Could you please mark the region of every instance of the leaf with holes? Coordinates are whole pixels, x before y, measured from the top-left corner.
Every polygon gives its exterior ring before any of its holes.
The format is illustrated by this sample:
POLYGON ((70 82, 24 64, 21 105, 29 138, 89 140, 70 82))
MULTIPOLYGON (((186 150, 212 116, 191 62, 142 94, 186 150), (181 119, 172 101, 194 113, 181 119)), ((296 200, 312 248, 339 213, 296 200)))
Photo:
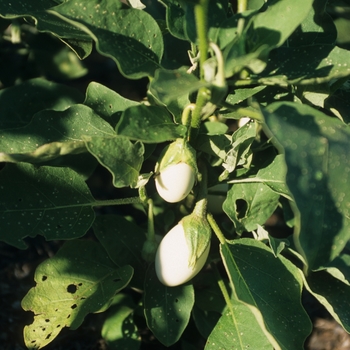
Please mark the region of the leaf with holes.
POLYGON ((48 240, 57 240, 77 238, 83 236, 94 222, 94 212, 92 208, 94 200, 83 178, 69 168, 37 167, 27 164, 7 164, 0 174, 0 221, 1 225, 0 240, 22 249, 27 247, 23 239, 27 237, 43 236, 48 240))
POLYGON ((285 160, 288 168, 286 179, 288 187, 294 198, 296 206, 294 213, 298 219, 295 229, 295 243, 307 262, 310 269, 316 269, 323 266, 328 266, 330 261, 337 257, 343 249, 350 238, 350 193, 348 184, 350 180, 350 160, 348 156, 350 149, 350 127, 339 120, 328 116, 306 105, 286 103, 273 103, 263 111, 268 126, 279 143, 278 147, 283 147, 285 152, 285 160))
POLYGON ((69 154, 75 154, 87 152, 82 136, 107 136, 111 137, 115 134, 111 126, 97 115, 93 110, 86 106, 82 105, 74 105, 63 111, 44 110, 36 114, 30 123, 23 127, 19 128, 0 130, 0 161, 15 162, 23 162, 38 163, 54 159, 69 154))
POLYGON ((64 110, 72 105, 79 103, 83 101, 83 96, 76 90, 65 85, 57 84, 40 78, 36 78, 23 82, 23 83, 0 91, 0 129, 15 128, 22 127, 30 122, 34 114, 43 110, 47 109, 60 111, 64 110))
POLYGON ((160 342, 166 346, 170 346, 179 340, 189 321, 192 308, 194 304, 194 293, 193 286, 189 284, 173 287, 168 287, 162 284, 158 279, 155 272, 154 265, 150 265, 145 278, 144 301, 144 306, 147 325, 160 342))
POLYGON ((263 225, 275 210, 279 202, 280 195, 274 191, 266 184, 261 182, 253 183, 244 183, 246 182, 234 184, 227 193, 227 197, 223 205, 223 209, 224 211, 234 223, 237 233, 241 234, 245 231, 250 232, 257 229, 259 225, 263 225))
POLYGON ((92 0, 82 3, 71 1, 67 1, 47 12, 51 14, 86 33, 96 42, 96 47, 99 52, 115 60, 121 72, 126 76, 130 78, 136 79, 147 76, 153 76, 156 69, 160 67, 160 61, 163 54, 163 40, 161 31, 157 23, 149 14, 144 11, 132 8, 125 8, 120 1, 110 0, 92 0))
POLYGON ((108 308, 115 294, 128 285, 134 270, 128 265, 118 268, 113 263, 106 255, 105 251, 98 243, 91 241, 77 241, 67 241, 56 255, 40 264, 36 270, 35 275, 36 286, 29 291, 22 301, 23 310, 35 312, 34 321, 31 325, 25 327, 24 331, 25 343, 29 349, 38 349, 44 347, 54 339, 64 327, 69 327, 74 330, 80 326, 87 314, 101 312, 108 308))
POLYGON ((276 258, 270 249, 264 243, 251 239, 244 238, 220 245, 220 252, 233 289, 239 300, 246 304, 254 315, 259 325, 275 349, 291 350, 303 348, 303 343, 311 331, 312 324, 301 303, 301 297, 303 281, 299 271, 291 262, 280 255, 276 258))

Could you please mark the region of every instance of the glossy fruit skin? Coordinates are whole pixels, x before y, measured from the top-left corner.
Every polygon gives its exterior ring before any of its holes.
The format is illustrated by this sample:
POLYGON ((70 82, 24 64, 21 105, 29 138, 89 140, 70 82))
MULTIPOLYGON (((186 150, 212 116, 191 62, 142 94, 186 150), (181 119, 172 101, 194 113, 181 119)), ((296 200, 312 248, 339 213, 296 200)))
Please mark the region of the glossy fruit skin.
POLYGON ((189 194, 193 187, 195 182, 195 172, 192 167, 187 164, 182 162, 177 164, 171 165, 167 167, 156 176, 155 181, 157 191, 160 196, 166 201, 170 203, 178 202, 185 198, 189 194))
POLYGON ((190 280, 203 268, 208 256, 210 248, 210 243, 206 248, 193 267, 189 267, 189 257, 190 251, 187 243, 183 226, 180 222, 165 235, 159 246, 156 254, 155 263, 156 273, 160 282, 167 286, 178 286, 190 280))

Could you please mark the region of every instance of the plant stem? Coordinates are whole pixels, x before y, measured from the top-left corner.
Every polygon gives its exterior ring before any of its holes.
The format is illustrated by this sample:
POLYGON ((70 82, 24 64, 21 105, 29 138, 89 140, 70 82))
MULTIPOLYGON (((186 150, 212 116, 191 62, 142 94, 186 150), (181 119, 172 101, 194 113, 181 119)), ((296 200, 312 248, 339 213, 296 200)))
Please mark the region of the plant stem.
MULTIPOLYGON (((209 0, 199 0, 194 8, 199 50, 199 58, 200 80, 205 82, 204 75, 204 63, 208 57, 208 47, 207 26, 208 10, 209 0)), ((200 125, 201 119, 201 113, 202 109, 210 98, 206 87, 202 87, 198 92, 196 102, 196 106, 193 112, 191 126, 194 130, 193 137, 196 137, 200 125)))
POLYGON ((247 0, 238 0, 237 8, 237 12, 239 13, 243 12, 247 10, 247 0))
POLYGON ((226 244, 226 240, 224 236, 224 235, 219 227, 216 222, 212 214, 208 213, 207 215, 207 219, 212 229, 216 235, 222 245, 226 244))
POLYGON ((155 238, 154 220, 153 211, 153 201, 154 200, 150 199, 148 201, 148 225, 147 240, 154 240, 155 238))
POLYGON ((183 111, 181 121, 183 125, 187 127, 186 138, 187 141, 189 141, 191 129, 191 122, 192 118, 191 114, 195 108, 195 104, 190 104, 185 107, 183 111))

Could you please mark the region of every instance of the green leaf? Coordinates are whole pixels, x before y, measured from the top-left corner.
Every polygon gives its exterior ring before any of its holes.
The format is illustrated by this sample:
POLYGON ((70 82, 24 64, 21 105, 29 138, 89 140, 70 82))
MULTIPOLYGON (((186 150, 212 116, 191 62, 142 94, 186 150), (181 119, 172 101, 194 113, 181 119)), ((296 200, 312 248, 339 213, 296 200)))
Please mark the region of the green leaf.
POLYGON ((284 85, 289 84, 310 85, 331 82, 332 80, 350 76, 350 51, 331 45, 311 45, 303 47, 283 47, 271 53, 268 65, 264 71, 260 75, 258 79, 260 83, 269 85, 274 84, 284 85))
POLYGON ((168 287, 162 284, 158 279, 155 272, 154 265, 150 265, 145 278, 144 303, 145 317, 149 328, 160 342, 166 346, 170 346, 179 340, 189 321, 192 308, 194 304, 194 295, 193 286, 189 284, 173 287, 168 287))
POLYGON ((23 310, 35 312, 34 322, 24 328, 24 335, 26 346, 31 349, 37 349, 45 346, 53 340, 65 326, 74 330, 80 326, 87 314, 104 311, 109 305, 113 296, 128 284, 134 271, 129 265, 117 268, 106 255, 104 250, 98 243, 91 241, 72 241, 66 243, 55 256, 41 263, 36 270, 34 278, 37 284, 27 294, 22 301, 23 310))
POLYGON ((88 107, 83 105, 74 105, 63 111, 44 110, 36 114, 30 123, 25 126, 20 128, 0 130, 0 147, 2 152, 0 154, 0 161, 15 162, 25 162, 38 163, 54 159, 63 155, 82 153, 86 152, 83 136, 111 136, 116 135, 110 125, 103 120, 88 107))
POLYGON ((293 211, 298 219, 295 228, 295 242, 299 251, 307 262, 310 269, 316 269, 326 265, 340 254, 350 237, 350 194, 348 185, 350 170, 350 161, 348 157, 350 150, 350 128, 338 119, 327 116, 309 106, 285 102, 273 104, 263 111, 267 124, 280 146, 284 147, 285 159, 288 168, 286 180, 288 187, 294 198, 296 206, 293 211))
POLYGON ((259 225, 263 225, 276 209, 279 201, 279 194, 272 190, 269 186, 264 183, 258 183, 238 183, 233 185, 227 193, 227 197, 223 204, 223 209, 225 212, 234 223, 237 233, 240 234, 246 231, 250 232, 257 229, 259 225))
POLYGON ((49 13, 64 21, 89 35, 96 43, 97 50, 102 54, 114 59, 122 73, 129 78, 136 79, 148 76, 153 76, 156 69, 160 67, 160 62, 163 52, 163 40, 161 31, 156 21, 147 13, 141 10, 130 8, 123 8, 120 1, 98 0, 91 0, 83 4, 72 1, 65 2, 49 11, 49 13))
POLYGON ((107 343, 109 349, 118 349, 139 350, 141 343, 141 338, 138 332, 138 330, 133 320, 133 313, 135 306, 130 296, 121 294, 117 294, 113 300, 113 304, 108 311, 106 320, 103 325, 101 334, 107 343))
POLYGON ((0 220, 1 226, 0 239, 5 242, 21 249, 28 247, 23 240, 26 237, 34 237, 39 234, 43 236, 48 240, 59 240, 76 238, 84 235, 93 223, 94 219, 94 212, 92 208, 94 200, 83 178, 73 171, 67 168, 37 167, 27 164, 8 164, 0 173, 0 220))
POLYGON ((139 105, 139 103, 125 98, 120 95, 114 91, 101 84, 95 82, 91 82, 88 86, 86 91, 86 95, 85 99, 84 104, 94 110, 99 116, 112 125, 112 127, 115 127, 120 118, 123 111, 129 107, 139 105))
POLYGON ((335 26, 334 22, 332 18, 327 12, 327 8, 328 0, 321 0, 317 1, 314 1, 313 5, 311 9, 306 17, 300 25, 288 39, 288 46, 291 47, 311 45, 318 44, 335 44, 337 37, 337 30, 335 26))
POLYGON ((350 286, 350 255, 346 254, 341 254, 336 258, 332 261, 328 267, 326 267, 327 272, 344 283, 350 286))
POLYGON ((136 187, 139 174, 143 161, 144 147, 141 142, 132 143, 128 138, 121 136, 117 136, 112 138, 102 137, 94 137, 86 139, 86 146, 89 152, 96 157, 100 164, 107 168, 113 176, 113 185, 116 187, 128 187, 126 186, 136 187))
POLYGON ((246 304, 253 313, 262 330, 276 349, 291 350, 303 348, 303 343, 311 331, 312 324, 301 304, 301 297, 303 281, 299 271, 291 262, 280 255, 276 258, 268 247, 256 240, 244 238, 220 245, 221 255, 233 289, 239 300, 246 304))
POLYGON ((267 87, 265 86, 257 86, 253 88, 235 89, 233 93, 229 94, 226 99, 226 103, 227 102, 233 105, 238 104, 253 96, 267 87))
POLYGON ((313 0, 285 0, 281 1, 277 0, 271 0, 267 2, 267 10, 256 14, 251 21, 247 36, 247 44, 251 53, 260 47, 265 46, 270 50, 283 44, 287 39, 303 21, 312 8, 313 0))
POLYGON ((350 332, 350 311, 348 305, 350 286, 335 278, 325 271, 311 273, 307 278, 307 288, 312 294, 328 311, 343 328, 348 332, 350 332))
POLYGON ((169 70, 161 69, 157 70, 155 74, 155 78, 151 82, 150 87, 150 91, 157 99, 165 104, 175 100, 180 97, 189 95, 189 94, 198 90, 202 87, 211 85, 209 83, 201 81, 193 74, 187 72, 185 68, 181 68, 177 70, 169 70))
POLYGON ((205 350, 225 349, 230 348, 240 350, 248 349, 271 350, 274 349, 261 329, 255 317, 249 308, 244 304, 237 300, 231 299, 231 306, 225 310, 209 336, 206 343, 205 350))
POLYGON ((28 3, 19 1, 3 2, 0 3, 0 16, 6 18, 11 19, 23 17, 31 17, 34 21, 38 30, 42 32, 49 32, 59 37, 82 59, 88 56, 92 50, 92 45, 91 38, 85 33, 79 29, 59 19, 50 12, 50 8, 56 5, 56 1, 39 0, 28 3))
POLYGON ((83 97, 77 90, 64 85, 58 84, 39 78, 24 81, 23 83, 0 91, 0 129, 22 127, 30 122, 34 114, 42 110, 47 109, 62 111, 73 105, 83 101, 83 97))
POLYGON ((159 143, 172 140, 183 137, 186 132, 186 127, 182 125, 176 125, 173 121, 167 110, 165 108, 156 106, 148 106, 141 104, 140 105, 127 108, 123 113, 119 123, 116 127, 116 131, 118 135, 125 136, 133 140, 137 140, 146 143, 159 143))
POLYGON ((92 227, 97 238, 104 248, 110 258, 116 265, 121 266, 127 264, 133 267, 134 271, 134 275, 131 284, 139 289, 143 289, 143 285, 146 267, 145 263, 141 257, 142 246, 146 238, 145 231, 137 225, 118 215, 105 215, 101 216, 97 216, 92 227))

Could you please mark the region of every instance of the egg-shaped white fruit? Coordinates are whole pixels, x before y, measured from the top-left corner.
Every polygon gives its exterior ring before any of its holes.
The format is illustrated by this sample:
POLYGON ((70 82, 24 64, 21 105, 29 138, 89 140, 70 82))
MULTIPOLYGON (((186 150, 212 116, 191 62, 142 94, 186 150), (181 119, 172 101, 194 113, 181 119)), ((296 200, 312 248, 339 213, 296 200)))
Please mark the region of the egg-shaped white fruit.
POLYGON ((156 176, 155 181, 157 191, 160 196, 166 201, 170 203, 178 202, 185 198, 189 194, 193 187, 195 182, 195 172, 192 167, 185 163, 178 163, 167 167, 156 176))
POLYGON ((244 118, 240 118, 238 122, 238 126, 241 127, 245 125, 246 124, 252 120, 248 117, 242 117, 244 118))
POLYGON ((189 264, 190 252, 187 244, 183 226, 180 222, 166 234, 160 244, 157 251, 155 261, 155 267, 158 278, 165 286, 178 286, 190 280, 203 268, 208 256, 210 248, 210 244, 209 243, 204 252, 196 262, 194 266, 190 267, 189 264))

